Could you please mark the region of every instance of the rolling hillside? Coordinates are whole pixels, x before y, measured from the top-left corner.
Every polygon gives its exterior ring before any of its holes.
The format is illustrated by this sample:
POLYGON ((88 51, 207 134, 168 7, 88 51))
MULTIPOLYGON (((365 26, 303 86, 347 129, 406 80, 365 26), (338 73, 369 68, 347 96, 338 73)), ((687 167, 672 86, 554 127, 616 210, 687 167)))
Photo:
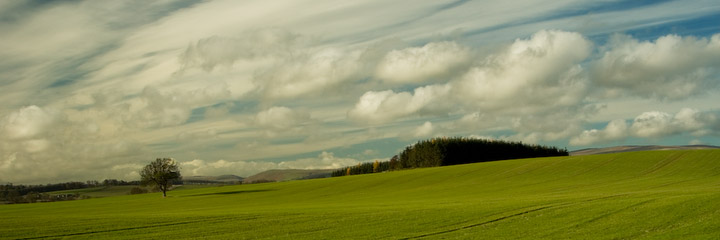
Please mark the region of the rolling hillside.
POLYGON ((293 180, 308 179, 321 178, 330 177, 330 173, 336 169, 311 169, 307 170, 301 169, 274 169, 272 170, 268 170, 251 176, 244 179, 243 183, 271 182, 277 182, 293 180))
POLYGON ((643 151, 670 150, 689 150, 712 149, 720 149, 720 147, 716 146, 708 145, 695 145, 673 146, 649 145, 628 145, 626 146, 619 146, 600 148, 590 148, 578 150, 570 152, 570 156, 577 156, 598 154, 626 152, 643 151))
POLYGON ((233 184, 242 183, 244 178, 234 175, 222 175, 218 176, 185 176, 182 178, 183 184, 233 184))
POLYGON ((501 161, 302 181, 216 187, 173 191, 164 200, 158 193, 50 203, 7 205, 0 206, 0 239, 62 238, 88 238, 145 239, 150 238, 277 239, 517 239, 720 239, 720 170, 720 150, 686 150, 682 151, 655 151, 501 161))

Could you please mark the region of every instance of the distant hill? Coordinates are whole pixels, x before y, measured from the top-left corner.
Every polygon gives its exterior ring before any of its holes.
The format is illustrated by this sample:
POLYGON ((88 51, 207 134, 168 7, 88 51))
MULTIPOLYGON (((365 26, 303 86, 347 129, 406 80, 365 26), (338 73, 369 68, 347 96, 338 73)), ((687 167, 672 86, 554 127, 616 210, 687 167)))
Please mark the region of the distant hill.
POLYGON ((230 184, 243 182, 244 178, 234 175, 221 175, 219 176, 193 176, 183 177, 182 180, 184 184, 230 184))
POLYGON ((708 145, 696 145, 674 146, 645 145, 629 145, 625 146, 620 146, 601 148, 590 148, 573 151, 569 152, 571 156, 577 156, 598 154, 613 153, 626 152, 643 151, 666 150, 685 150, 708 149, 720 149, 720 147, 716 146, 708 145))
POLYGON ((244 179, 243 183, 271 182, 275 182, 293 180, 306 179, 321 178, 330 177, 331 172, 336 169, 312 169, 308 170, 298 169, 274 169, 259 173, 244 179))

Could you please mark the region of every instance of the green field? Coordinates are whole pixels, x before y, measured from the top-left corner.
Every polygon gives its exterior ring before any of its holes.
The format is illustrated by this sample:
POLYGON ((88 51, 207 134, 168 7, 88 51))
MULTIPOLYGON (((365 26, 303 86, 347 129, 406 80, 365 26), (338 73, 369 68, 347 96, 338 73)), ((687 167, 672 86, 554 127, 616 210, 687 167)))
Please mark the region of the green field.
MULTIPOLYGON (((114 197, 115 196, 129 195, 132 188, 139 187, 135 185, 127 185, 123 186, 106 186, 89 188, 68 190, 50 192, 48 193, 52 195, 65 194, 80 194, 81 196, 85 196, 89 198, 114 197)), ((181 190, 202 188, 213 186, 211 185, 185 185, 176 187, 174 189, 181 190)), ((150 191, 151 191, 153 187, 140 187, 150 191)))
POLYGON ((501 161, 334 178, 171 191, 165 200, 158 193, 99 198, 74 201, 48 203, 0 205, 0 239, 64 238, 173 239, 183 238, 268 239, 519 239, 720 239, 720 150, 694 150, 690 151, 659 151, 501 161))

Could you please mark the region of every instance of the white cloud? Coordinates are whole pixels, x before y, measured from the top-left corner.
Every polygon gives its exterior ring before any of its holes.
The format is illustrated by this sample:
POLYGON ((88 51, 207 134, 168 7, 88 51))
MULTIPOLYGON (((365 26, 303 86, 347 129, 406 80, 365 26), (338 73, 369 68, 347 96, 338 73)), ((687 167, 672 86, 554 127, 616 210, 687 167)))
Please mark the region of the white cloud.
POLYGON ((228 174, 232 174, 246 177, 255 173, 276 168, 277 164, 270 162, 239 161, 218 160, 213 162, 204 161, 206 160, 195 159, 195 160, 180 163, 181 169, 181 174, 185 176, 211 176, 228 174))
POLYGON ((585 96, 587 88, 586 80, 582 73, 582 69, 578 64, 589 56, 592 44, 580 34, 571 32, 555 31, 543 31, 536 32, 530 39, 519 39, 506 49, 495 55, 488 57, 482 65, 473 68, 459 81, 451 83, 457 100, 466 102, 480 110, 486 110, 510 112, 532 112, 545 111, 549 108, 580 105, 585 96))
POLYGON ((718 124, 718 119, 715 114, 708 112, 701 112, 697 110, 688 108, 684 108, 674 115, 665 112, 657 111, 644 112, 637 116, 629 126, 625 120, 620 119, 609 122, 605 128, 601 130, 596 129, 586 130, 579 135, 570 139, 570 145, 589 145, 599 143, 604 143, 623 140, 629 137, 648 138, 658 138, 681 134, 690 134, 696 136, 701 136, 709 134, 717 130, 712 128, 718 124))
POLYGON ((578 146, 585 145, 589 145, 597 143, 602 143, 620 140, 625 139, 627 136, 628 126, 625 120, 614 120, 608 123, 605 129, 600 130, 596 129, 586 130, 584 131, 578 136, 571 138, 569 142, 571 146, 572 145, 578 146))
POLYGON ((342 167, 355 165, 360 162, 356 159, 348 158, 343 158, 335 157, 333 153, 324 151, 315 158, 309 158, 299 159, 292 161, 287 161, 281 162, 277 164, 279 168, 298 169, 334 169, 342 167))
POLYGON ((187 99, 173 93, 163 93, 154 88, 145 88, 142 93, 140 98, 134 99, 129 104, 127 114, 123 116, 127 123, 143 128, 166 127, 179 125, 185 122, 190 116, 192 106, 186 103, 187 99))
POLYGON ((116 165, 111 168, 113 170, 120 170, 125 169, 138 170, 142 169, 144 166, 145 165, 137 164, 119 164, 121 165, 116 165))
POLYGON ((26 152, 31 153, 40 152, 48 148, 50 144, 48 140, 44 139, 34 139, 32 140, 24 141, 23 144, 26 152))
POLYGON ((425 137, 430 136, 433 132, 434 128, 431 122, 427 121, 424 124, 416 128, 414 132, 414 136, 417 137, 425 137))
POLYGON ((0 121, 0 125, 9 139, 20 139, 33 137, 43 132, 53 121, 53 115, 38 106, 32 105, 21 109, 12 113, 0 121))
POLYGON ((232 72, 236 75, 246 75, 252 82, 251 91, 262 99, 268 101, 304 98, 315 98, 326 95, 339 95, 343 85, 371 74, 364 72, 365 64, 375 64, 362 62, 369 60, 377 61, 371 58, 367 58, 364 51, 347 48, 324 46, 315 38, 290 32, 279 28, 267 28, 242 32, 236 37, 225 37, 215 36, 199 40, 195 44, 191 44, 179 57, 181 64, 177 76, 190 75, 196 67, 210 72, 219 67, 225 71, 232 72))
MULTIPOLYGON (((17 154, 19 154, 15 152, 15 153, 8 154, 0 158, 0 162, 3 164, 0 164, 0 169, 11 169, 16 167, 15 164, 15 163, 17 159, 17 154)), ((6 177, 13 177, 10 175, 3 175, 6 177)))
POLYGON ((307 113, 302 111, 298 111, 285 107, 272 107, 264 111, 258 113, 255 118, 258 125, 272 129, 277 130, 281 130, 298 127, 309 122, 310 120, 310 115, 307 113))
POLYGON ((218 133, 216 129, 211 128, 209 129, 204 129, 196 131, 184 131, 177 135, 177 139, 180 141, 186 142, 201 141, 206 141, 212 139, 217 139, 218 137, 218 133))
POLYGON ((302 97, 317 97, 317 95, 307 95, 315 93, 332 94, 337 94, 336 87, 342 83, 348 81, 353 80, 355 76, 360 68, 358 60, 361 52, 357 51, 345 51, 340 49, 330 48, 326 48, 318 50, 306 52, 298 52, 294 55, 287 58, 275 65, 256 74, 255 77, 256 84, 260 85, 263 93, 263 97, 273 99, 282 99, 302 97))
POLYGON ((449 85, 431 85, 422 87, 416 88, 413 94, 406 92, 402 92, 396 93, 391 90, 377 92, 371 91, 367 92, 361 96, 355 107, 348 112, 348 117, 368 123, 382 123, 391 121, 411 115, 418 114, 431 114, 446 111, 444 104, 450 89, 449 85))
POLYGON ((306 44, 307 39, 301 35, 292 33, 278 28, 268 28, 264 29, 252 30, 241 33, 238 37, 227 37, 215 36, 198 40, 197 42, 188 46, 180 56, 180 61, 183 65, 183 69, 198 67, 206 71, 211 71, 217 67, 231 68, 236 62, 241 61, 262 60, 267 58, 280 57, 290 57, 294 51, 306 44))
POLYGON ((641 41, 625 35, 615 35, 605 47, 601 58, 593 63, 593 80, 598 84, 626 94, 648 98, 663 99, 681 99, 690 97, 718 87, 720 68, 716 62, 720 62, 720 34, 716 34, 709 38, 682 37, 677 35, 667 35, 659 38, 654 41, 641 41))
MULTIPOLYGON (((38 183, 46 181, 77 180, 77 176, 90 179, 119 178, 127 176, 127 172, 111 168, 117 160, 134 159, 129 162, 138 161, 138 156, 146 153, 145 149, 133 139, 134 134, 123 127, 115 111, 105 112, 93 108, 83 111, 71 110, 55 111, 35 106, 22 108, 10 114, 2 120, 1 126, 4 134, 0 136, 0 159, 0 174, 13 181, 38 183)), ((129 163, 124 161, 119 164, 129 163)))
MULTIPOLYGON (((529 132, 540 131, 560 131, 555 134, 543 134, 544 138, 554 140, 569 135, 568 125, 573 126, 594 108, 586 106, 585 98, 588 92, 587 81, 580 63, 590 55, 592 43, 577 33, 558 31, 539 31, 528 39, 518 39, 511 45, 494 55, 490 55, 483 61, 469 70, 461 77, 444 84, 430 85, 416 88, 413 93, 407 92, 396 92, 392 90, 366 92, 347 115, 351 118, 371 123, 383 123, 414 116, 434 115, 439 116, 465 112, 489 115, 502 115, 504 119, 495 119, 507 123, 507 119, 520 119, 513 128, 529 132), (529 117, 543 119, 543 126, 554 124, 554 128, 542 130, 524 123, 533 124, 529 117)), ((470 115, 460 122, 471 122, 470 115)))
POLYGON ((496 120, 486 114, 482 114, 478 112, 472 112, 474 113, 465 114, 453 124, 452 128, 457 128, 465 130, 473 130, 484 129, 489 128, 495 125, 496 120))
POLYGON ((373 156, 378 154, 378 151, 376 150, 371 149, 367 149, 365 150, 364 150, 362 154, 366 156, 373 156))
POLYGON ((197 159, 180 163, 181 167, 181 173, 186 176, 204 176, 213 175, 232 174, 246 177, 264 171, 274 169, 335 169, 347 166, 357 165, 360 162, 351 158, 340 158, 335 156, 330 152, 323 152, 315 158, 306 158, 289 161, 275 162, 251 161, 235 161, 219 160, 211 162, 203 160, 197 159))
POLYGON ((415 47, 399 50, 395 50, 388 52, 379 64, 376 73, 377 77, 391 83, 412 83, 425 82, 429 80, 433 80, 443 82, 447 81, 464 66, 468 65, 471 58, 471 50, 454 42, 432 42, 420 47, 415 47))
MULTIPOLYGON (((224 167, 240 167, 241 160, 278 158, 343 147, 361 153, 369 140, 406 138, 413 135, 419 124, 431 122, 432 134, 488 134, 500 130, 513 137, 535 141, 557 140, 580 134, 579 126, 606 100, 592 93, 608 90, 654 99, 692 98, 708 89, 716 89, 717 67, 698 59, 715 60, 718 35, 705 39, 673 36, 649 42, 619 41, 598 50, 576 30, 592 37, 670 23, 682 19, 711 16, 717 8, 703 1, 667 2, 625 10, 603 12, 580 18, 560 16, 556 13, 599 5, 572 1, 527 2, 487 1, 420 1, 413 4, 372 0, 347 3, 291 1, 247 1, 154 2, 140 4, 116 2, 76 1, 41 5, 0 3, 8 24, 1 24, 0 77, 0 175, 5 181, 43 183, 56 181, 113 178, 137 179, 137 167, 159 155, 190 159, 237 159, 204 163, 207 174, 224 167), (677 73, 644 90, 638 86, 595 82, 599 73, 584 68, 597 66, 604 56, 590 57, 596 51, 620 59, 627 56, 648 57, 646 47, 677 58, 678 50, 661 46, 679 47, 687 54, 677 66, 663 67, 661 73, 677 73), (677 75, 678 83, 669 78, 677 75)), ((649 125, 643 128, 648 135, 689 133, 698 136, 720 132, 720 123, 708 128, 709 114, 678 113, 669 120, 673 131, 659 132, 649 125)), ((258 160, 243 166, 257 169, 272 166, 258 160)), ((713 101, 705 101, 706 108, 693 104, 680 104, 709 110, 713 101)), ((633 111, 606 119, 635 117, 633 111)), ((619 69, 636 75, 644 69, 619 69)), ((638 65, 656 66, 638 59, 638 65)))
POLYGON ((676 129, 672 127, 673 123, 672 124, 673 117, 669 114, 664 112, 654 111, 649 112, 645 112, 636 117, 631 125, 631 129, 636 136, 643 137, 657 137, 672 134, 676 129))
POLYGON ((704 135, 708 133, 705 128, 711 127, 715 123, 719 123, 716 115, 711 113, 702 112, 698 110, 689 108, 682 108, 674 117, 673 122, 681 131, 685 131, 690 132, 695 135, 704 135))
POLYGON ((684 108, 673 116, 667 113, 656 111, 646 112, 636 117, 630 129, 636 137, 659 137, 683 133, 688 133, 699 136, 709 134, 712 126, 717 123, 717 117, 711 113, 704 113, 694 109, 684 108))

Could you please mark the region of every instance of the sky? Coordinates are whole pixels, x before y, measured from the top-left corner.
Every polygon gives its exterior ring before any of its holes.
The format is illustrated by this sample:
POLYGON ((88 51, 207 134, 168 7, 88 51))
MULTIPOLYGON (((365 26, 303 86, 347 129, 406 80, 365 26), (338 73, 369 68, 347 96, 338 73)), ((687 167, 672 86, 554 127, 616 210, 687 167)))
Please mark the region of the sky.
POLYGON ((233 174, 245 177, 269 169, 337 168, 375 160, 386 160, 418 140, 443 136, 499 139, 555 146, 571 150, 619 145, 720 145, 720 3, 714 0, 670 0, 582 1, 572 0, 524 1, 489 0, 477 1, 326 1, 322 0, 232 1, 166 0, 162 1, 0 1, 0 183, 30 184, 109 179, 137 180, 142 167, 160 156, 176 158, 184 176, 233 174))

